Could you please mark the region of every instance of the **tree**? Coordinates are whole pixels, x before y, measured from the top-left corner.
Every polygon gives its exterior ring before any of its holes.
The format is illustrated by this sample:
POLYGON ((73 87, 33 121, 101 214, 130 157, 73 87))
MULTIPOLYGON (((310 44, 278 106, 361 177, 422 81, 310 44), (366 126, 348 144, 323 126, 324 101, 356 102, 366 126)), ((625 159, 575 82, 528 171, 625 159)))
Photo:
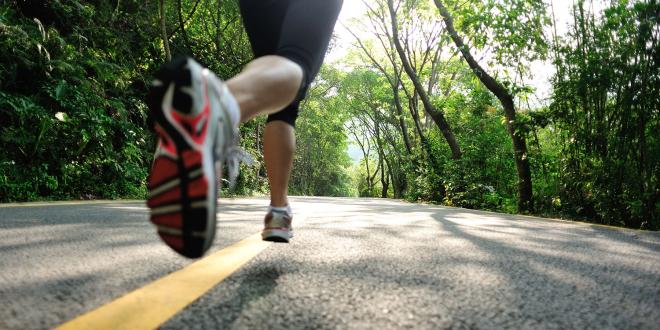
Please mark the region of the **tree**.
POLYGON ((559 129, 562 144, 561 205, 566 213, 594 219, 602 223, 656 229, 660 226, 660 141, 657 133, 660 129, 660 60, 658 20, 659 5, 657 1, 615 1, 599 15, 590 11, 588 1, 577 1, 573 8, 573 21, 566 38, 557 38, 554 48, 556 56, 557 72, 553 80, 553 101, 550 107, 552 117, 559 129))
POLYGON ((169 37, 167 32, 166 23, 166 14, 165 9, 164 0, 159 0, 159 17, 161 32, 161 36, 165 53, 165 57, 166 61, 170 61, 172 58, 170 49, 169 44, 169 37))
POLYGON ((484 69, 474 58, 469 48, 455 29, 453 17, 445 6, 441 0, 434 0, 435 3, 441 14, 447 30, 459 51, 474 73, 479 79, 498 99, 503 107, 506 118, 506 124, 514 146, 514 155, 518 176, 518 190, 519 200, 518 207, 520 212, 530 212, 533 208, 533 198, 531 172, 527 151, 525 132, 518 128, 516 118, 516 111, 513 93, 484 69))
POLYGON ((398 125, 391 107, 391 100, 388 83, 379 72, 370 69, 360 68, 345 75, 339 91, 339 96, 345 103, 351 116, 347 124, 347 128, 362 151, 365 174, 364 181, 366 187, 359 192, 363 196, 376 196, 377 183, 376 178, 380 173, 381 196, 387 196, 390 182, 392 183, 394 196, 400 198, 403 193, 403 177, 400 167, 406 158, 406 154, 392 151, 404 149, 398 125))
POLYGON ((415 91, 422 101, 425 111, 429 114, 440 130, 445 138, 452 152, 453 159, 461 159, 461 153, 460 147, 442 111, 437 109, 432 105, 427 92, 422 85, 419 78, 413 69, 406 55, 400 40, 396 9, 394 7, 393 0, 388 0, 387 3, 391 21, 392 35, 392 39, 404 69, 414 85, 415 91))
POLYGON ((291 192, 295 194, 322 196, 350 196, 355 195, 348 169, 351 164, 346 151, 348 143, 348 137, 344 129, 344 125, 348 120, 348 109, 343 106, 343 101, 338 92, 342 79, 342 73, 331 68, 323 67, 315 83, 308 92, 308 96, 301 106, 301 111, 296 126, 297 149, 295 154, 290 186, 291 192))

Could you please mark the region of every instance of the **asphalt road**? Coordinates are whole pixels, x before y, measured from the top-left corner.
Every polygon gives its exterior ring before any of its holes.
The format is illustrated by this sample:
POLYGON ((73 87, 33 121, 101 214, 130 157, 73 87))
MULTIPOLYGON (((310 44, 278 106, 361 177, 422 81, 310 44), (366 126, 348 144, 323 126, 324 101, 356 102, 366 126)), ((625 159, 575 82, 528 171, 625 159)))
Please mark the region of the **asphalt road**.
MULTIPOLYGON (((591 225, 375 199, 293 198, 295 238, 291 244, 272 244, 243 267, 163 324, 163 329, 399 329, 493 329, 508 328, 541 329, 660 329, 660 237, 657 233, 612 229, 591 225)), ((50 329, 192 263, 162 245, 147 219, 147 210, 141 202, 115 202, 94 204, 0 207, 0 329, 50 329)), ((266 203, 264 199, 222 199, 219 211, 218 235, 211 254, 259 231, 266 203)))

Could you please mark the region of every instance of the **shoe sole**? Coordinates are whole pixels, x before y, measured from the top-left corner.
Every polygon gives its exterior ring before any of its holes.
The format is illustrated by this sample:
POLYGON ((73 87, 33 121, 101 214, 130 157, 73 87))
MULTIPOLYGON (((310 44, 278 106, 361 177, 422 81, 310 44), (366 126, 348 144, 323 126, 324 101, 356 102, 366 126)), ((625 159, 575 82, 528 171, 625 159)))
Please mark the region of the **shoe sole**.
MULTIPOLYGON (((214 153, 209 147, 195 148, 183 134, 181 128, 191 135, 197 120, 191 117, 194 104, 192 97, 188 92, 192 87, 192 70, 188 63, 188 58, 178 58, 166 64, 156 75, 156 79, 160 84, 151 88, 147 97, 147 102, 159 139, 159 143, 167 149, 169 153, 160 153, 155 156, 148 182, 149 197, 146 203, 151 210, 150 221, 158 228, 158 234, 165 243, 177 252, 186 257, 193 258, 201 257, 210 246, 215 234, 216 221, 215 216, 217 200, 215 185, 214 153), (166 97, 171 99, 171 107, 175 109, 168 117, 165 101, 166 97)), ((209 134, 209 116, 207 115, 204 129, 209 134)))
POLYGON ((290 231, 275 229, 264 229, 262 232, 262 240, 280 243, 289 243, 290 239, 293 237, 293 233, 290 231))

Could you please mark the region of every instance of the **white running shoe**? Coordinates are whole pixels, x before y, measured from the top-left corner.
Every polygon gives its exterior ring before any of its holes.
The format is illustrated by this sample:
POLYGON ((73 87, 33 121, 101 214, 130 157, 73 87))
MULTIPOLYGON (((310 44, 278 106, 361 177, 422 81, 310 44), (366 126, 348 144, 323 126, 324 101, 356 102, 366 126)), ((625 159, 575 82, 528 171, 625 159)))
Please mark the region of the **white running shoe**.
POLYGON ((159 138, 148 181, 148 206, 151 210, 150 221, 155 225, 162 240, 175 251, 189 258, 201 257, 211 245, 215 236, 217 194, 221 180, 217 179, 221 174, 219 163, 228 163, 229 179, 232 184, 238 173, 238 165, 244 154, 238 147, 238 123, 240 116, 236 102, 223 82, 210 71, 189 57, 179 57, 165 64, 158 72, 147 97, 147 102, 159 138))
POLYGON ((270 207, 264 221, 264 228, 262 232, 262 239, 265 241, 288 243, 293 236, 292 223, 292 213, 290 207, 286 207, 286 209, 274 208, 270 207))

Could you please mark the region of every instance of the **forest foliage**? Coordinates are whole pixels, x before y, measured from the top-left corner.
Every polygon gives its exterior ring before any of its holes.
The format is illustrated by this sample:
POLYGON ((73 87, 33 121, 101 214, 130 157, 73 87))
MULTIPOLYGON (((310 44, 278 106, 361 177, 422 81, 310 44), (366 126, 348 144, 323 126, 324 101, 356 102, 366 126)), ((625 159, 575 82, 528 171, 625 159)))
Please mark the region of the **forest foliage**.
MULTIPOLYGON (((556 1, 510 0, 368 0, 365 14, 344 26, 350 46, 342 59, 326 63, 303 104, 296 131, 297 147, 289 193, 299 195, 389 197, 477 209, 556 216, 635 228, 654 229, 660 228, 660 22, 660 6, 657 0, 577 1, 570 6, 568 22, 558 23, 556 1), (530 82, 542 67, 553 68, 547 96, 540 98, 530 82), (352 161, 347 152, 350 145, 362 154, 360 161, 352 161)), ((189 54, 227 80, 252 59, 249 42, 242 26, 237 1, 203 0, 141 1, 0 1, 0 202, 46 199, 143 198, 155 140, 143 99, 152 75, 169 55, 189 54)), ((266 194, 268 190, 261 149, 265 118, 259 118, 241 126, 242 146, 256 158, 257 166, 243 167, 235 192, 223 192, 243 195, 266 194)))

